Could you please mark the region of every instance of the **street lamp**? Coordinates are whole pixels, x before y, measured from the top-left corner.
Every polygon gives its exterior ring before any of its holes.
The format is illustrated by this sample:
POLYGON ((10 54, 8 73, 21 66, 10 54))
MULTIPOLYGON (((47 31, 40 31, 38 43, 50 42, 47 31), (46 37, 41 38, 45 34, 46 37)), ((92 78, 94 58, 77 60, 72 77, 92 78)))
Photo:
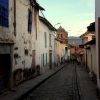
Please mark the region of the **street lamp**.
POLYGON ((54 33, 56 37, 55 30, 55 26, 59 24, 60 24, 62 23, 58 23, 54 25, 54 33))
POLYGON ((55 34, 54 39, 54 68, 55 70, 56 62, 56 42, 55 38, 56 34, 55 31, 55 26, 59 24, 60 24, 62 23, 58 23, 54 25, 54 36, 55 34))
POLYGON ((53 26, 56 27, 54 26, 62 23, 58 23, 53 26))

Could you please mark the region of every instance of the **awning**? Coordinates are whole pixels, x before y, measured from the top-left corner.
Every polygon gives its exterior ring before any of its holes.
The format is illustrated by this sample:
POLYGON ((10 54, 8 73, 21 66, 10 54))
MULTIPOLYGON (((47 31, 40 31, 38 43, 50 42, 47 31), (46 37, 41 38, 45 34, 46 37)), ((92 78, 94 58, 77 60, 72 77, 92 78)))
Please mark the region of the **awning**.
POLYGON ((48 26, 48 28, 52 30, 53 31, 57 31, 57 29, 53 27, 53 25, 45 18, 41 16, 39 16, 39 18, 42 22, 48 26))

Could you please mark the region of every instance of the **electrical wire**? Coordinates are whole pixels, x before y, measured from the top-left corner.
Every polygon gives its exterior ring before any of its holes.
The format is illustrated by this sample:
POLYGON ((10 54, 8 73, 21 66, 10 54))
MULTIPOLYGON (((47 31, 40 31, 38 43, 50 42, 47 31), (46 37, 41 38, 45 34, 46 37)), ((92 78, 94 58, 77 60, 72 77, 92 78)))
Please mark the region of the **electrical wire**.
POLYGON ((21 4, 25 5, 26 6, 30 5, 30 2, 29 4, 25 4, 20 0, 19 0, 21 4))
POLYGON ((44 18, 45 18, 45 16, 41 10, 40 11, 44 18))
MULTIPOLYGON (((42 11, 41 9, 40 11, 44 18, 45 18, 45 16, 43 12, 42 11)), ((36 1, 39 5, 38 0, 36 0, 36 1)))
MULTIPOLYGON (((19 0, 21 4, 25 5, 26 6, 30 5, 30 2, 29 4, 25 4, 20 0, 19 0)), ((44 18, 45 18, 45 16, 43 12, 42 11, 41 9, 40 11, 44 18)), ((35 1, 39 2, 37 0, 35 1)))

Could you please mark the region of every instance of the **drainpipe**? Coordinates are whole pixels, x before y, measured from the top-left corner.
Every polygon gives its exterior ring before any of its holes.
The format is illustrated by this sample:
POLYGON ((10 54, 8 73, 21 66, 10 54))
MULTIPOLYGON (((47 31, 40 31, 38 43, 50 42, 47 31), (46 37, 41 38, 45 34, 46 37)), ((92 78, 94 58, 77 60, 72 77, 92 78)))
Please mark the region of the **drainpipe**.
MULTIPOLYGON (((13 66, 13 46, 11 44, 10 51, 11 56, 10 60, 11 58, 10 67, 11 65, 10 72, 10 76, 9 85, 9 89, 12 90, 13 84, 13 76, 12 72, 13 66)), ((16 0, 14 0, 13 5, 14 3, 14 20, 13 24, 14 28, 14 34, 16 37, 16 0)))
POLYGON ((13 22, 14 28, 14 34, 16 37, 16 0, 14 0, 14 24, 13 22))
POLYGON ((11 54, 10 59, 11 59, 10 66, 10 75, 9 86, 9 90, 11 90, 12 92, 13 84, 13 75, 12 71, 13 67, 13 52, 12 54, 13 50, 13 45, 11 45, 10 48, 10 56, 11 54))

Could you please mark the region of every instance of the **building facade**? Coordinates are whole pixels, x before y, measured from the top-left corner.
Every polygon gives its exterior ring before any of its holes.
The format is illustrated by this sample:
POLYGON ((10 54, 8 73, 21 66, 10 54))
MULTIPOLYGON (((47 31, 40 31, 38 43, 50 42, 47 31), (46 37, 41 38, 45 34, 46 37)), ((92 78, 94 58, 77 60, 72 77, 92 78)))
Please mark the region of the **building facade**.
POLYGON ((40 52, 40 54, 41 58, 40 56, 41 66, 41 72, 44 72, 50 69, 54 68, 54 38, 55 40, 54 32, 54 28, 47 19, 44 18, 40 16, 39 19, 40 19, 39 26, 39 36, 40 48, 39 45, 37 50, 41 51, 40 52))
POLYGON ((15 86, 24 81, 25 81, 30 78, 33 77, 37 76, 38 74, 42 74, 42 72, 46 71, 46 69, 44 66, 46 65, 50 66, 47 69, 51 69, 54 61, 53 55, 54 51, 53 49, 54 45, 53 43, 54 37, 53 39, 52 32, 53 28, 51 24, 46 20, 46 24, 39 16, 39 10, 44 10, 44 8, 39 5, 36 1, 37 0, 22 0, 24 1, 16 0, 0 0, 0 91, 7 88, 11 89, 14 85, 16 85, 15 86))
POLYGON ((56 37, 56 49, 57 61, 56 62, 58 65, 64 62, 64 60, 67 60, 68 58, 68 33, 69 32, 65 31, 65 29, 60 26, 57 30, 56 37))

